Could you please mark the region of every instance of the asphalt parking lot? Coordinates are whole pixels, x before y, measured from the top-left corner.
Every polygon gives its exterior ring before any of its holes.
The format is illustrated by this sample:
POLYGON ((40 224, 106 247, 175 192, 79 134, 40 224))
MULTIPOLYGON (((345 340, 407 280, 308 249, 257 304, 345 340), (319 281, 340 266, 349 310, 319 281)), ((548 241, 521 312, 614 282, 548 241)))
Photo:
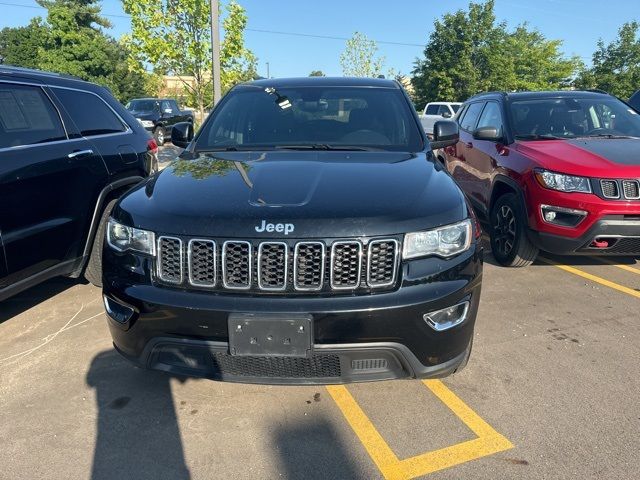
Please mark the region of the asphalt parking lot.
POLYGON ((55 279, 1 303, 0 312, 0 478, 155 479, 393 478, 580 479, 635 478, 640 468, 637 442, 640 437, 640 380, 638 362, 640 351, 640 261, 627 258, 606 260, 578 257, 544 257, 527 269, 507 269, 495 266, 489 253, 486 258, 483 292, 471 361, 465 371, 442 381, 399 381, 326 387, 284 387, 229 384, 173 377, 133 367, 113 352, 98 288, 66 279, 55 279))

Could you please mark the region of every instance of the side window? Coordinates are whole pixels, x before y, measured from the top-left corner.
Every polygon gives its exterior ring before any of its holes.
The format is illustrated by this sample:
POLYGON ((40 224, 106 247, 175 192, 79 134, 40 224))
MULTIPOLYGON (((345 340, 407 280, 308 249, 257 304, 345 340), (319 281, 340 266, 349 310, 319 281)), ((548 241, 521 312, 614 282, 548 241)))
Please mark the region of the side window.
POLYGON ((428 115, 438 115, 439 110, 439 106, 437 105, 432 104, 428 106, 426 111, 425 114, 428 115))
POLYGON ((460 125, 465 115, 468 108, 468 106, 467 105, 463 105, 460 109, 455 119, 459 125, 460 125))
POLYGON ((495 102, 488 102, 484 110, 483 111, 478 123, 477 128, 486 127, 494 127, 497 129, 499 134, 502 134, 503 128, 503 122, 499 104, 495 102))
POLYGON ((75 124, 79 129, 82 136, 90 136, 122 132, 127 129, 116 115, 103 100, 96 95, 80 91, 53 87, 55 94, 64 106, 75 124))
POLYGON ((57 112, 46 95, 41 88, 32 86, 5 84, 0 83, 0 148, 37 144, 66 139, 66 135, 61 121, 57 112))
POLYGON ((465 113, 462 119, 460 124, 460 128, 468 132, 474 129, 479 116, 484 106, 484 102, 479 102, 470 104, 465 113))

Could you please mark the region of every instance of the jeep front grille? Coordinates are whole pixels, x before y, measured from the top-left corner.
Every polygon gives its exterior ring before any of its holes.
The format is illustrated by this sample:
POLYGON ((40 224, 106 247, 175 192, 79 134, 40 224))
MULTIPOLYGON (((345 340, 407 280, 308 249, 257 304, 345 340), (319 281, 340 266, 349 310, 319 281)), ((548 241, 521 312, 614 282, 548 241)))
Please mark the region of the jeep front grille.
POLYGON ((252 241, 191 238, 191 239, 161 236, 158 240, 157 281, 164 284, 213 291, 226 291, 224 290, 303 293, 330 291, 365 291, 373 289, 391 288, 396 282, 399 267, 400 243, 395 239, 319 241, 252 241))

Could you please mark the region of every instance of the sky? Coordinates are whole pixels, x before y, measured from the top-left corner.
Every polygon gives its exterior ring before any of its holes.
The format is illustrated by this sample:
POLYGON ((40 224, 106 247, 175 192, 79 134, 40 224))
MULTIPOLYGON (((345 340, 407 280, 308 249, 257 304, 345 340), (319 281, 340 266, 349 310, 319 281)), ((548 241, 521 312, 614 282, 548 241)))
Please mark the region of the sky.
MULTIPOLYGON (((403 74, 410 74, 416 57, 420 57, 433 27, 434 20, 445 14, 468 6, 468 0, 385 0, 237 0, 247 11, 248 23, 245 35, 246 46, 258 57, 258 73, 267 77, 267 61, 271 77, 307 76, 312 70, 321 70, 328 75, 342 75, 338 57, 345 47, 345 40, 358 30, 378 42, 379 55, 385 57, 385 66, 403 74), (337 38, 316 38, 303 35, 313 35, 337 38), (288 35, 273 32, 286 32, 302 35, 288 35)), ((640 0, 496 0, 496 16, 499 21, 505 20, 510 28, 524 22, 539 30, 548 38, 563 40, 563 51, 568 55, 578 55, 588 64, 599 37, 608 42, 615 39, 619 27, 625 22, 640 18, 640 0)), ((32 0, 0 0, 0 27, 26 25, 33 16, 47 14, 32 0)), ((116 37, 128 32, 130 27, 120 0, 102 0, 103 14, 109 18, 114 26, 108 33, 116 37)))

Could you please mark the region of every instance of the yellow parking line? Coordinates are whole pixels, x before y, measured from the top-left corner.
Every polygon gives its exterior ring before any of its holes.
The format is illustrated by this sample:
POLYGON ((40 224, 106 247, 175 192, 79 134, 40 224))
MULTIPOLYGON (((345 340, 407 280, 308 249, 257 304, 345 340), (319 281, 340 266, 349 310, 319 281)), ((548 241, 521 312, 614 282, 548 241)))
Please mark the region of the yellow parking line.
POLYGON ((422 382, 472 431, 476 434, 478 438, 402 460, 397 457, 349 392, 345 386, 329 386, 327 389, 385 479, 401 480, 415 478, 508 449, 513 448, 511 443, 489 425, 439 380, 426 380, 422 382))
POLYGON ((541 256, 540 260, 546 263, 557 267, 565 271, 608 287, 640 299, 640 291, 624 286, 608 280, 573 267, 556 263, 541 256))
POLYGON ((591 257, 598 261, 602 263, 617 267, 623 270, 636 274, 640 275, 640 269, 635 268, 627 265, 617 263, 602 257, 591 257))

